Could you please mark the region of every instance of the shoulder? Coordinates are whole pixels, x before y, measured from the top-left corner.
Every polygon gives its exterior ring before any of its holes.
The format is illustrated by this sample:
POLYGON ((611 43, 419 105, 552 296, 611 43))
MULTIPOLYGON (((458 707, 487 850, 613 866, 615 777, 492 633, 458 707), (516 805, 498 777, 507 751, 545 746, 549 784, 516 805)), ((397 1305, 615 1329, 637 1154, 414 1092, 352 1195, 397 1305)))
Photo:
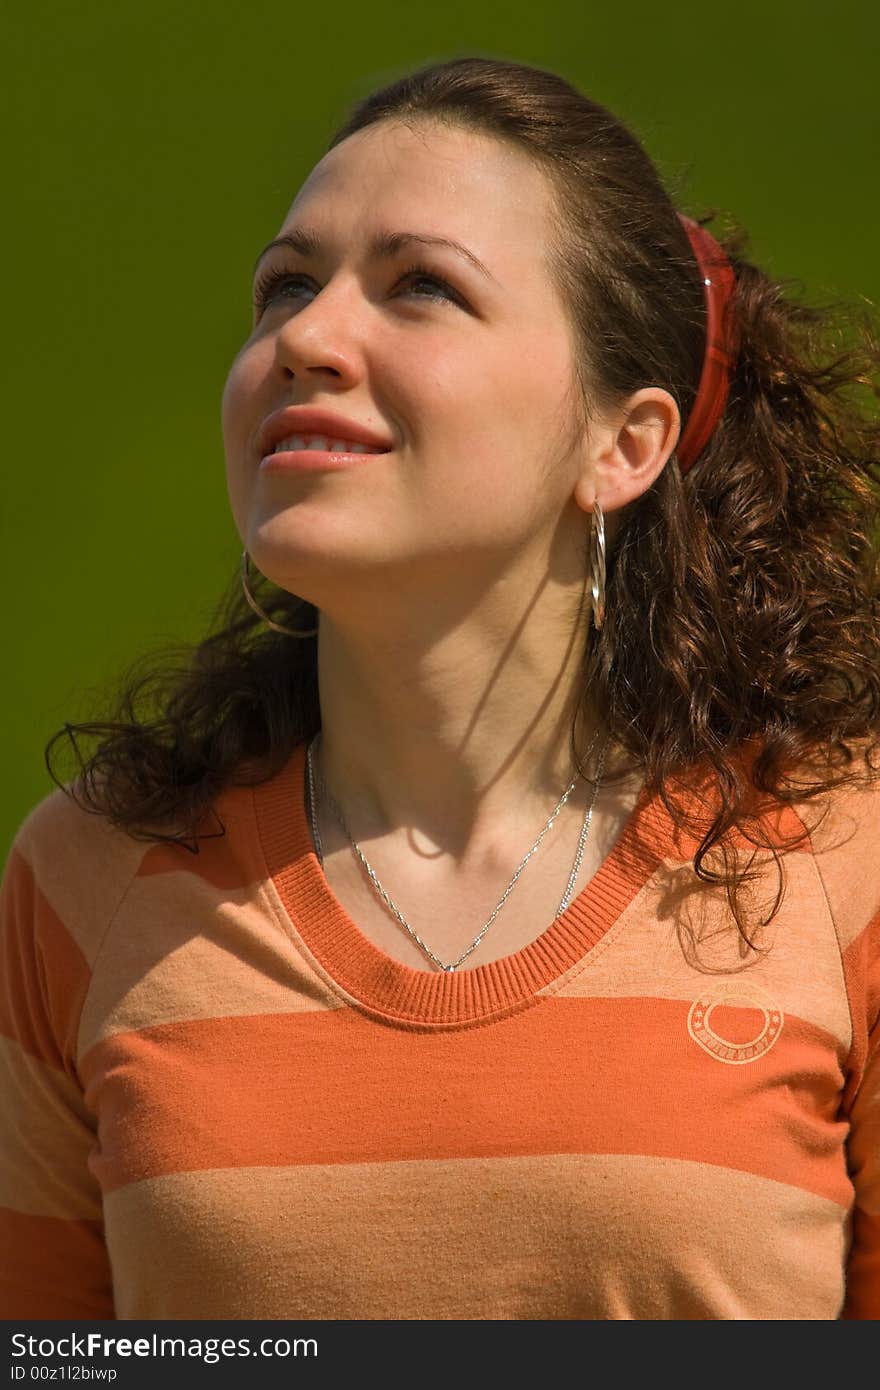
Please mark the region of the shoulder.
POLYGON ((807 832, 810 851, 844 948, 868 927, 880 928, 880 771, 871 771, 861 759, 851 765, 852 778, 816 796, 796 801, 792 808, 807 832))
POLYGON ((14 836, 3 872, 8 913, 14 911, 21 927, 26 916, 35 935, 57 940, 60 933, 73 939, 86 961, 92 963, 105 930, 149 846, 112 824, 106 816, 86 808, 73 796, 71 782, 47 794, 26 814, 14 836))
MULTIPOLYGON (((880 933, 880 758, 869 738, 848 741, 853 758, 848 764, 817 751, 786 771, 781 787, 774 794, 760 789, 756 783, 758 757, 764 744, 755 739, 738 751, 736 769, 746 790, 744 814, 734 830, 734 843, 750 862, 753 856, 769 865, 780 855, 793 870, 789 854, 808 857, 813 863, 813 873, 795 872, 791 889, 815 898, 833 920, 842 950, 869 927, 880 933)), ((718 785, 707 770, 704 783, 698 783, 692 801, 707 822, 718 812, 718 785)))
POLYGON ((15 835, 12 848, 28 862, 34 871, 58 881, 71 877, 80 877, 92 864, 100 864, 110 880, 127 873, 135 867, 147 845, 113 824, 109 816, 84 804, 77 783, 68 782, 52 791, 35 804, 22 821, 15 835))
POLYGON ((880 806, 880 776, 856 761, 848 770, 857 775, 817 797, 797 806, 797 813, 808 833, 808 844, 816 871, 817 885, 834 926, 853 1023, 852 1074, 851 1086, 856 1083, 866 1060, 869 1035, 876 1029, 880 1012, 880 806))

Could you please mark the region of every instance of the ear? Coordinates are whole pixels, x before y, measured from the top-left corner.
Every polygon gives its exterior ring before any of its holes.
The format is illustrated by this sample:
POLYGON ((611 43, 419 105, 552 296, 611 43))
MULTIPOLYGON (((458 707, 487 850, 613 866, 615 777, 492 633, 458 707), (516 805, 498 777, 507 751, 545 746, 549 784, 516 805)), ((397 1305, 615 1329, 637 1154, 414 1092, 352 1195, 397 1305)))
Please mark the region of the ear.
POLYGON ((574 499, 584 511, 591 512, 597 499, 604 512, 612 512, 625 506, 648 489, 663 469, 679 438, 682 423, 677 405, 670 392, 658 387, 645 387, 636 392, 614 410, 594 421, 585 444, 583 465, 575 487, 574 499))

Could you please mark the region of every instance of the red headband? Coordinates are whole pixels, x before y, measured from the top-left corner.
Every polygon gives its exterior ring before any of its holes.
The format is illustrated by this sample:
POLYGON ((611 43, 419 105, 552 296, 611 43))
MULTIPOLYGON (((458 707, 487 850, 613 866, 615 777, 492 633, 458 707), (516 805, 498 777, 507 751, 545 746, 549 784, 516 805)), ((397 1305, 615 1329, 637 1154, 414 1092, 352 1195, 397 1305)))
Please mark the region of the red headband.
POLYGON ((722 415, 728 396, 738 346, 735 327, 728 309, 735 287, 734 271, 723 249, 705 228, 683 214, 678 214, 690 240, 703 280, 706 309, 706 350, 696 399, 676 449, 680 472, 685 474, 702 452, 722 415))

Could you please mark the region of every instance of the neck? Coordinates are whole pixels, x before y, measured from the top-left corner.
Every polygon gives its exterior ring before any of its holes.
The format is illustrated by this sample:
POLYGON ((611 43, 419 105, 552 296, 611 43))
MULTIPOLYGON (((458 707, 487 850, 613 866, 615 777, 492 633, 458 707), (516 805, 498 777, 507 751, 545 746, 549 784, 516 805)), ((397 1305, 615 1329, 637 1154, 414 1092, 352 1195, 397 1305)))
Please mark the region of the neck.
POLYGON ((552 594, 543 605, 539 598, 525 622, 498 630, 498 614, 484 608, 469 615, 467 624, 428 633, 423 621, 408 634, 371 630, 368 638, 323 612, 319 640, 318 669, 322 730, 315 761, 318 775, 342 809, 356 839, 382 835, 402 827, 417 831, 421 852, 447 853, 458 860, 487 852, 513 834, 519 842, 555 805, 578 771, 570 746, 573 725, 580 757, 596 739, 584 771, 592 777, 605 732, 599 713, 584 696, 581 679, 587 619, 582 610, 575 622, 552 604, 552 594))

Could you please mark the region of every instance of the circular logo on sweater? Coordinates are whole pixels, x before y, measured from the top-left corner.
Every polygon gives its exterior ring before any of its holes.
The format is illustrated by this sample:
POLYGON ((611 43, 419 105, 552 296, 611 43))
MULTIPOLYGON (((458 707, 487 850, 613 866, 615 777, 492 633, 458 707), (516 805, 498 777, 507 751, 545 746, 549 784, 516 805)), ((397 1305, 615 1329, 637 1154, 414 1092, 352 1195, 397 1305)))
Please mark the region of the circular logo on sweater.
POLYGON ((774 1045, 782 1030, 784 1019, 781 1009, 757 986, 738 981, 727 984, 713 984, 691 1006, 688 1017, 688 1031, 695 1042, 716 1060, 730 1064, 743 1064, 756 1061, 774 1045))

